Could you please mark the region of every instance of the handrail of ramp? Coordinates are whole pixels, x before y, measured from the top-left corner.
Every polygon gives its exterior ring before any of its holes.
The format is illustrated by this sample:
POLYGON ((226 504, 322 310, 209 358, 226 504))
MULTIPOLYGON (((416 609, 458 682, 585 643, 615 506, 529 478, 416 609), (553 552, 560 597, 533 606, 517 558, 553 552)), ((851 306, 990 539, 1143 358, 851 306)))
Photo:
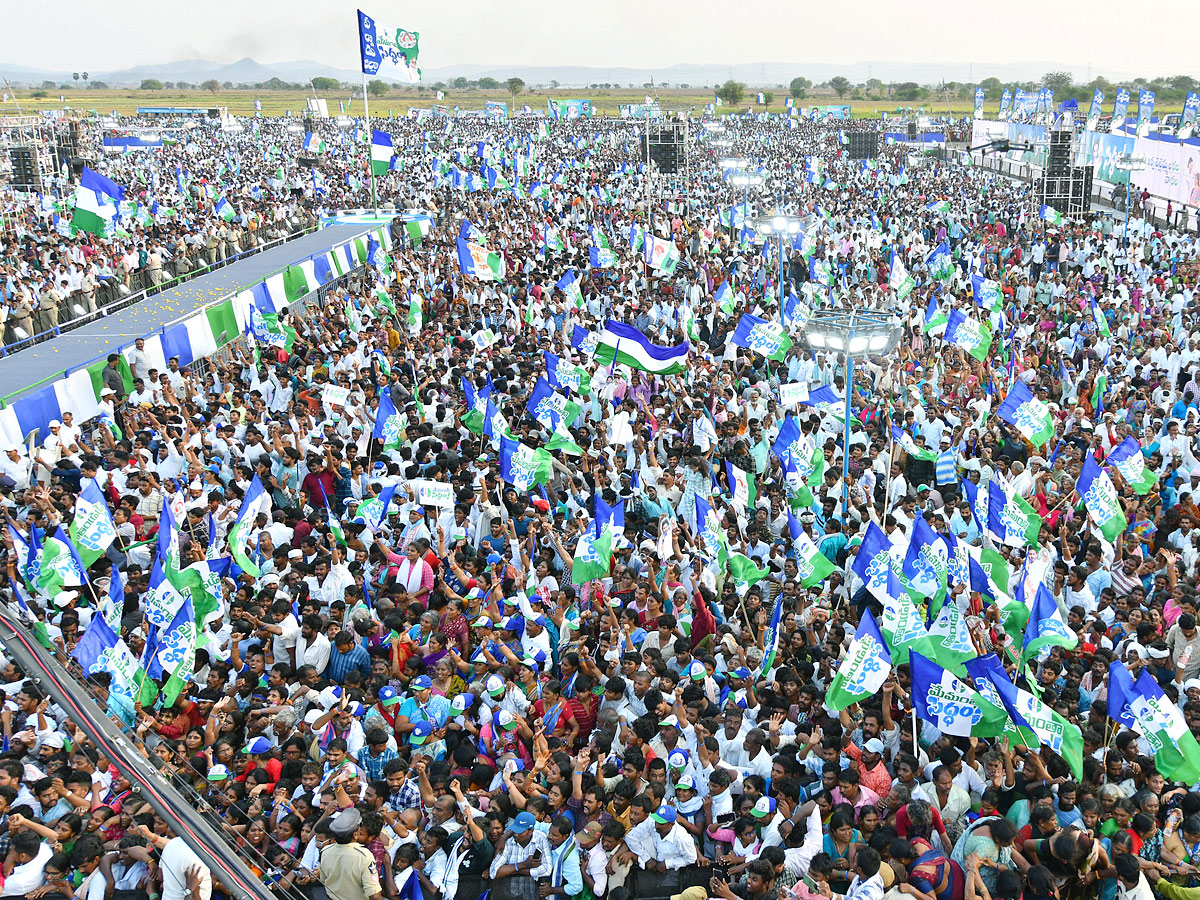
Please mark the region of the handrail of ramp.
POLYGON ((256 878, 218 829, 190 804, 108 718, 79 682, 70 676, 60 663, 35 640, 27 627, 20 623, 9 607, 0 604, 0 638, 10 658, 20 666, 31 680, 58 704, 130 782, 135 796, 148 802, 157 814, 197 854, 228 893, 239 900, 279 900, 278 896, 256 878))

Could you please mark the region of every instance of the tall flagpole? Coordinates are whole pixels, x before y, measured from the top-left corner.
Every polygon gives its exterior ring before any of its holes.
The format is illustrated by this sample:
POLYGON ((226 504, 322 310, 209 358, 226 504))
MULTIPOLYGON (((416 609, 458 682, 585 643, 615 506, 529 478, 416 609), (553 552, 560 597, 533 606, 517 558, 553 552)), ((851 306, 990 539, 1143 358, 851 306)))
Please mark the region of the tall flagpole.
MULTIPOLYGON (((363 96, 365 125, 367 132, 368 140, 373 142, 373 133, 370 119, 367 86, 367 77, 365 71, 363 74, 363 96)), ((369 158, 369 172, 372 206, 374 215, 378 215, 378 205, 375 180, 374 171, 369 158)))

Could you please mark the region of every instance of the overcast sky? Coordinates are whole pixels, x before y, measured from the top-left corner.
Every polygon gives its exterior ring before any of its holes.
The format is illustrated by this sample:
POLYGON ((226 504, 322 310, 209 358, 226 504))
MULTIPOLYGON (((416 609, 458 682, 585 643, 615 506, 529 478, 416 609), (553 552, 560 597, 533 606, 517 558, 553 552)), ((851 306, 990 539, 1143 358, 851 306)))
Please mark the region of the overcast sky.
MULTIPOLYGON (((660 67, 681 63, 743 63, 763 61, 829 63, 875 60, 902 62, 972 62, 986 70, 987 63, 1052 61, 1148 75, 1196 74, 1199 69, 1191 40, 1200 24, 1200 3, 1173 0, 1152 6, 1152 19, 1136 27, 1130 20, 1140 8, 1127 2, 1058 3, 1028 0, 986 5, 945 0, 919 0, 910 6, 891 0, 799 4, 782 0, 600 0, 532 0, 376 3, 364 9, 387 27, 403 27, 421 32, 421 64, 428 68, 467 63, 660 67)), ((244 57, 270 62, 310 59, 343 69, 357 67, 355 3, 307 0, 207 0, 194 4, 153 0, 61 0, 51 3, 2 2, 10 9, 0 32, 0 62, 54 70, 107 70, 193 58, 229 63, 244 57)))

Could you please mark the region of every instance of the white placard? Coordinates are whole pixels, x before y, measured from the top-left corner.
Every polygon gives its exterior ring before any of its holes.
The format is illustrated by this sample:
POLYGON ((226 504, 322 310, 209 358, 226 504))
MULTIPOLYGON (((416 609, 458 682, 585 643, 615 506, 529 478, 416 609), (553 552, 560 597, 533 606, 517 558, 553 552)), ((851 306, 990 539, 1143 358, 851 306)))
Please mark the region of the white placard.
POLYGON ((349 388, 331 384, 324 386, 322 393, 322 402, 329 405, 346 406, 350 392, 349 388))
POLYGON ((418 502, 422 505, 428 505, 451 508, 455 505, 455 498, 453 485, 431 480, 419 480, 414 483, 416 487, 418 502))
POLYGON ((780 405, 787 407, 794 406, 807 400, 809 395, 808 383, 790 383, 788 384, 781 384, 779 387, 780 405))

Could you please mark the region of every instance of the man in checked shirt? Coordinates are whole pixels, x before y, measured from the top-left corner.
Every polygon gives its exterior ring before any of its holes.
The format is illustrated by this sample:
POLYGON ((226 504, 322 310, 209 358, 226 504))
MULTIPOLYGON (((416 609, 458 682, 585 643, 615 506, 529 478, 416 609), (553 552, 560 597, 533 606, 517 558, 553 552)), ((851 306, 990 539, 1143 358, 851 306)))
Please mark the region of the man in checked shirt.
POLYGON ((546 834, 535 829, 535 817, 530 812, 521 812, 501 837, 502 846, 498 851, 490 866, 490 877, 494 879, 516 876, 528 876, 536 879, 550 875, 552 854, 546 834))

